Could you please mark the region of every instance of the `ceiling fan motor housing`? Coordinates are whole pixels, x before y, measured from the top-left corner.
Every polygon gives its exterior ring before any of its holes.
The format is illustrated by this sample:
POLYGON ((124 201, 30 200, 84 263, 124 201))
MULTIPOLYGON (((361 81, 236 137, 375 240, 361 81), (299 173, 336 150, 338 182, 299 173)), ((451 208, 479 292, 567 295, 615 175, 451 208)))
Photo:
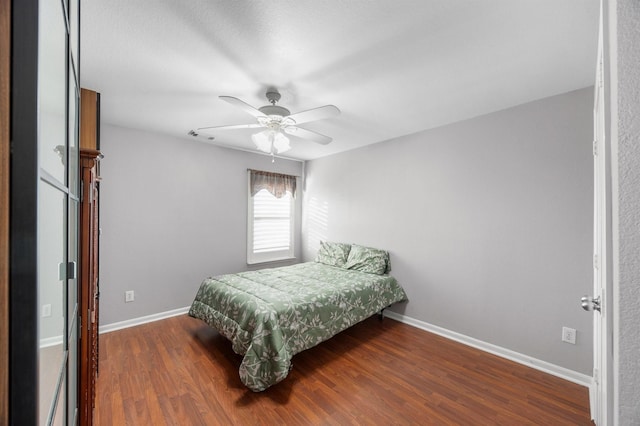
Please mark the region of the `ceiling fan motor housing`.
POLYGON ((259 108, 259 111, 268 116, 276 116, 285 117, 290 115, 290 111, 283 107, 276 105, 276 103, 281 99, 281 95, 275 88, 271 88, 266 92, 266 96, 271 105, 267 105, 259 108))
POLYGON ((260 111, 264 114, 268 116, 275 115, 283 117, 290 115, 290 111, 286 108, 276 105, 265 105, 267 106, 260 107, 259 110, 260 111))

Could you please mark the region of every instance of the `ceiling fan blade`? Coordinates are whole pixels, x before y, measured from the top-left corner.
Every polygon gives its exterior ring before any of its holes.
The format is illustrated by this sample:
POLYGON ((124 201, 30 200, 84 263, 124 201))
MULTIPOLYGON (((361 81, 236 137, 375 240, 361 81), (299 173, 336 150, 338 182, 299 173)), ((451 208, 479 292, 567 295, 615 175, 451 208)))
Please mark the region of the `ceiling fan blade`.
POLYGON ((259 128, 264 127, 260 124, 258 123, 254 123, 252 124, 229 125, 221 126, 217 126, 205 127, 197 128, 197 130, 223 130, 244 129, 259 128))
POLYGON ((265 115, 259 110, 250 105, 243 101, 237 98, 229 96, 219 96, 219 98, 235 106, 256 117, 264 117, 265 115))
POLYGON ((315 142, 324 145, 329 144, 332 140, 332 138, 313 131, 293 126, 289 126, 283 129, 285 133, 315 142))
POLYGON ((289 118, 293 119, 296 124, 300 124, 308 122, 313 121, 329 118, 336 116, 340 114, 340 110, 336 106, 332 105, 327 105, 320 107, 296 113, 289 116, 289 118))

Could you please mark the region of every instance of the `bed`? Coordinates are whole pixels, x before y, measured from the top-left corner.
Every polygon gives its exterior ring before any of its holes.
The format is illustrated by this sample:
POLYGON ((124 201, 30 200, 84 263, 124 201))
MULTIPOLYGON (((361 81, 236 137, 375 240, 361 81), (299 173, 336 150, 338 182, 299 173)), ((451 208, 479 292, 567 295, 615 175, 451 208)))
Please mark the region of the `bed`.
MULTIPOLYGON (((376 273, 368 272, 372 263, 370 258, 363 261, 363 256, 353 256, 357 260, 349 262, 350 245, 337 255, 322 248, 341 243, 322 243, 316 261, 281 267, 225 275, 204 279, 189 311, 190 316, 201 319, 231 341, 234 352, 244 357, 239 369, 240 380, 251 390, 257 392, 262 391, 286 378, 290 370, 292 357, 296 354, 312 347, 393 304, 407 299, 405 292, 393 277, 389 275, 388 253, 383 263, 379 258, 376 262, 376 273), (330 252, 329 258, 321 256, 323 252, 330 252)), ((354 252, 362 253, 357 247, 354 252)))

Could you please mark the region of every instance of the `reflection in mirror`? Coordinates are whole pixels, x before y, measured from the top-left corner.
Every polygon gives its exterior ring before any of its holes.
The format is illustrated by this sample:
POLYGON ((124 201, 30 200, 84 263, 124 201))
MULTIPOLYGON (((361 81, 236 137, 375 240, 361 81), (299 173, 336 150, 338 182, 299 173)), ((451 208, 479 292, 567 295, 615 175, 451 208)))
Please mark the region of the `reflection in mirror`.
POLYGON ((70 40, 70 47, 71 55, 77 70, 78 64, 78 38, 79 34, 78 15, 78 0, 69 0, 68 4, 70 28, 69 32, 70 40))
POLYGON ((39 413, 41 424, 45 424, 54 401, 57 386, 64 360, 64 349, 63 345, 65 308, 64 303, 65 284, 66 260, 66 194, 49 184, 41 180, 39 184, 38 228, 38 263, 39 351, 39 413))
POLYGON ((67 124, 66 118, 67 94, 66 84, 67 80, 66 73, 67 58, 66 51, 66 28, 61 1, 41 1, 39 7, 39 48, 38 52, 39 60, 38 74, 39 120, 39 158, 40 168, 45 170, 60 182, 65 185, 66 140, 67 124))
MULTIPOLYGON (((56 406, 57 408, 53 417, 52 426, 65 426, 65 413, 64 409, 65 405, 65 394, 64 390, 66 386, 62 382, 60 388, 61 390, 58 395, 58 400, 56 406)), ((72 423, 67 423, 70 424, 72 423)))
MULTIPOLYGON (((67 415, 71 417, 67 423, 72 425, 76 424, 74 417, 77 412, 77 390, 78 376, 77 372, 78 360, 78 287, 79 278, 68 277, 67 306, 67 322, 68 344, 67 348, 68 354, 68 368, 67 372, 68 376, 68 406, 67 415)), ((77 200, 69 199, 69 218, 68 261, 76 263, 76 270, 75 277, 78 277, 78 248, 77 233, 79 216, 79 208, 77 200)))
MULTIPOLYGON (((68 342, 69 347, 68 356, 68 384, 69 382, 68 391, 68 408, 67 412, 70 419, 69 424, 75 425, 76 423, 78 401, 77 403, 78 395, 78 391, 77 387, 78 379, 78 372, 76 366, 78 366, 78 342, 77 331, 78 329, 74 323, 70 331, 68 342)), ((74 320, 77 320, 77 315, 74 315, 74 320)))
POLYGON ((70 193, 77 196, 79 192, 78 177, 79 158, 78 145, 78 139, 79 137, 77 125, 78 121, 79 92, 77 88, 73 70, 70 68, 69 85, 69 149, 68 185, 70 193))
POLYGON ((72 325, 71 323, 74 319, 77 310, 78 296, 78 281, 77 277, 79 272, 78 269, 78 242, 76 236, 76 230, 78 226, 79 216, 79 208, 78 201, 74 199, 69 199, 69 214, 68 219, 69 223, 68 256, 68 262, 75 262, 75 272, 74 276, 69 276, 67 284, 67 317, 69 320, 69 328, 68 333, 71 334, 72 325))

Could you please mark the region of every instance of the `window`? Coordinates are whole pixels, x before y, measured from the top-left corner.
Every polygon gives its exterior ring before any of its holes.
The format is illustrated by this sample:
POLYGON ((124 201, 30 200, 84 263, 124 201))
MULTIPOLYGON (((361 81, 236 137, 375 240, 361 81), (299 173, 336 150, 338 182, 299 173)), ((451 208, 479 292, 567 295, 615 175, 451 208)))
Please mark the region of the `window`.
POLYGON ((255 171, 249 171, 248 228, 247 263, 252 264, 294 258, 294 230, 295 194, 295 177, 286 175, 255 171))

